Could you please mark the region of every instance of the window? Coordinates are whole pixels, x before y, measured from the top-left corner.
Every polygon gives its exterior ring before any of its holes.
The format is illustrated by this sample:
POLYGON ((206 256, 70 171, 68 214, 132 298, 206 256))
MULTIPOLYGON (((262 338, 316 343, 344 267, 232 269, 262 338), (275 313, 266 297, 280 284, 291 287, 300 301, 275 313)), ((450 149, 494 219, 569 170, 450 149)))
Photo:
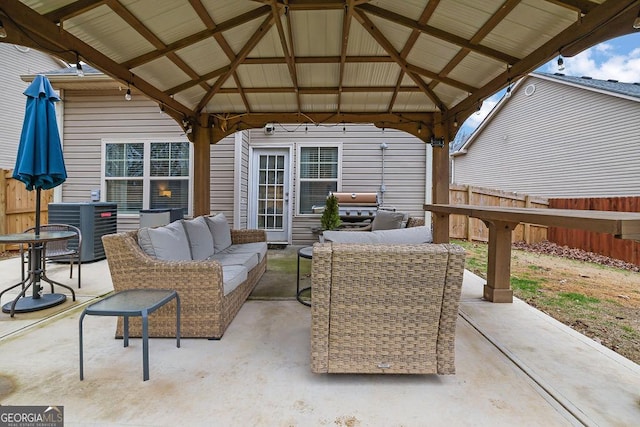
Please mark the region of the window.
POLYGON ((339 146, 326 146, 318 147, 304 146, 300 148, 298 159, 298 204, 299 214, 310 214, 314 213, 314 207, 324 206, 327 195, 331 192, 338 190, 339 184, 339 146))
POLYGON ((104 174, 103 189, 106 201, 118 203, 118 214, 138 214, 141 209, 182 208, 185 215, 189 214, 190 195, 191 146, 188 141, 176 142, 138 141, 134 142, 124 141, 109 141, 104 143, 104 174))

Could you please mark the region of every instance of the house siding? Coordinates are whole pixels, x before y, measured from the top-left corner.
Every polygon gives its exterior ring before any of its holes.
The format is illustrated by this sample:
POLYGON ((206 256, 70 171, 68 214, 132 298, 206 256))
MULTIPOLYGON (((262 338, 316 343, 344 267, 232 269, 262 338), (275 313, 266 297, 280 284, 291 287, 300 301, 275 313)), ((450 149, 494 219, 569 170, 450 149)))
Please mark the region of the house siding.
POLYGON ((640 102, 540 78, 531 76, 522 82, 504 106, 484 126, 469 145, 467 153, 454 156, 453 165, 454 182, 545 197, 603 197, 640 195, 637 176, 640 171, 640 153, 637 136, 640 129, 640 102), (535 84, 535 92, 528 97, 525 93, 525 87, 535 84))
POLYGON ((33 49, 26 50, 11 44, 0 43, 0 56, 2 60, 0 64, 0 87, 2 91, 2 96, 0 100, 1 111, 0 116, 0 169, 10 169, 14 168, 25 112, 26 98, 23 92, 30 84, 21 80, 20 75, 33 74, 63 68, 62 63, 45 54, 33 49))
MULTIPOLYGON (((426 184, 427 162, 431 163, 431 154, 427 159, 427 153, 431 148, 416 138, 403 132, 392 130, 383 131, 372 125, 346 125, 343 133, 343 124, 332 126, 301 126, 296 125, 276 126, 274 135, 265 135, 262 129, 249 130, 251 145, 255 147, 284 146, 288 145, 292 147, 291 157, 292 177, 290 200, 294 200, 297 193, 296 164, 297 147, 301 144, 342 143, 342 178, 340 192, 367 192, 380 194, 380 187, 382 183, 382 151, 380 146, 384 141, 388 146, 384 154, 385 171, 384 180, 386 191, 381 199, 385 205, 395 207, 397 211, 409 212, 411 216, 424 216, 423 205, 426 200, 426 184)), ((319 226, 319 215, 297 215, 295 203, 292 207, 292 242, 299 244, 307 244, 317 240, 310 228, 319 226)))
MULTIPOLYGON (((184 139, 183 132, 176 122, 168 116, 159 114, 158 106, 144 97, 134 95, 131 101, 125 101, 123 92, 117 90, 109 91, 84 91, 66 90, 63 97, 64 117, 64 154, 68 177, 62 188, 62 202, 89 202, 92 189, 101 189, 102 147, 102 139, 137 139, 160 138, 174 138, 178 141, 184 139)), ((118 230, 123 231, 139 228, 139 219, 137 215, 118 215, 118 230)))

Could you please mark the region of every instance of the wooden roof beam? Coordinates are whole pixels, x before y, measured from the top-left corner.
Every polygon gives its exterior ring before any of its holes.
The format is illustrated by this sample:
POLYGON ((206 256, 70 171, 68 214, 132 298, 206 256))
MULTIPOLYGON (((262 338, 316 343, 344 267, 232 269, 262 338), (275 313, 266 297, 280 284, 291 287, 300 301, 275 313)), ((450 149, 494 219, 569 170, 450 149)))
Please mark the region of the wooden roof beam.
POLYGON ((507 54, 485 46, 476 45, 463 38, 431 26, 425 25, 398 14, 373 5, 368 4, 357 7, 358 11, 363 11, 406 27, 437 38, 460 47, 465 48, 482 55, 493 58, 506 63, 514 63, 520 59, 507 54))
MULTIPOLYGON (((281 16, 284 12, 287 16, 286 9, 282 10, 275 0, 271 0, 271 4, 272 14, 274 17, 275 24, 279 37, 284 56, 292 83, 297 93, 298 82, 293 56, 290 52, 289 47, 282 23, 281 16)), ((296 96, 297 100, 297 111, 301 111, 301 101, 298 93, 296 96)))
POLYGON ((108 0, 77 0, 67 5, 59 8, 45 14, 44 15, 47 19, 55 23, 59 23, 63 21, 74 17, 98 7, 106 3, 108 0))
MULTIPOLYGON (((506 0, 505 2, 482 26, 470 40, 472 44, 477 45, 519 4, 521 0, 506 0)), ((430 85, 432 89, 440 82, 444 82, 445 77, 472 51, 467 48, 462 48, 438 74, 438 75, 430 85)))
MULTIPOLYGON (((414 29, 408 39, 399 55, 406 60, 409 53, 414 46, 420 36, 420 32, 414 29)), ((426 24, 439 4, 439 0, 428 1, 418 21, 421 24, 426 24)), ((388 105, 388 111, 392 111, 396 99, 405 73, 401 69, 396 84, 396 89, 388 105)))
POLYGON ((460 117, 467 116, 476 109, 480 102, 508 84, 508 80, 513 80, 532 71, 552 58, 559 52, 569 48, 575 44, 579 44, 582 39, 589 39, 592 44, 596 44, 603 40, 607 40, 609 35, 620 30, 610 23, 622 20, 628 24, 628 33, 632 31, 632 23, 635 18, 640 7, 640 0, 608 0, 571 25, 524 58, 516 63, 508 70, 496 77, 482 88, 473 93, 466 99, 451 109, 443 117, 444 122, 456 116, 460 117), (590 37, 595 33, 600 34, 600 39, 594 39, 590 37))
POLYGON ((272 27, 275 19, 273 15, 270 14, 250 38, 233 61, 229 65, 229 70, 218 78, 211 89, 200 101, 196 109, 196 112, 201 112, 211 99, 222 86, 227 79, 235 72, 244 59, 249 53, 253 49, 272 27))
POLYGON ((406 61, 402 58, 400 56, 393 46, 384 36, 368 17, 357 8, 354 10, 354 16, 360 23, 381 46, 394 60, 400 67, 417 85, 425 94, 430 99, 443 110, 443 103, 421 78, 409 69, 406 61))
POLYGON ((136 87, 148 96, 165 105, 166 108, 186 117, 192 116, 193 112, 188 108, 146 81, 131 74, 129 70, 58 26, 19 1, 3 2, 2 8, 11 18, 14 23, 20 26, 21 30, 36 37, 44 39, 48 43, 58 48, 58 53, 62 54, 70 52, 76 52, 89 63, 104 71, 108 75, 122 82, 129 82, 131 86, 136 87))
POLYGON ((237 16, 219 24, 213 30, 207 29, 199 32, 167 45, 166 48, 152 51, 127 61, 121 64, 128 68, 134 68, 159 58, 171 52, 173 52, 214 36, 219 33, 224 32, 253 20, 270 13, 271 9, 269 6, 264 6, 237 16))
POLYGON ((344 78, 346 58, 351 24, 353 13, 353 0, 348 0, 345 6, 345 12, 343 16, 342 36, 340 60, 339 65, 338 97, 337 104, 337 111, 340 112, 342 98, 341 97, 342 89, 344 78))
POLYGON ((433 134, 433 113, 350 113, 319 112, 315 113, 257 113, 239 114, 233 117, 211 114, 212 138, 211 143, 215 143, 238 131, 263 127, 266 123, 315 124, 367 123, 371 123, 380 128, 398 129, 409 133, 426 142, 433 134))

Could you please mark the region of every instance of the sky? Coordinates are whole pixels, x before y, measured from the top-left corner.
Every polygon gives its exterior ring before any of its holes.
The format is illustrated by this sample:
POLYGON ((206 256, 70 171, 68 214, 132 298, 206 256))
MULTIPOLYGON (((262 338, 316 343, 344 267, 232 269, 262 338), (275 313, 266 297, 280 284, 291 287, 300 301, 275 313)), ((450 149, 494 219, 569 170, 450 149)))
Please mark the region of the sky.
MULTIPOLYGON (((569 76, 587 76, 597 79, 606 80, 611 79, 631 83, 640 82, 640 32, 616 38, 592 47, 572 57, 563 57, 565 68, 562 73, 569 76)), ((458 137, 471 134, 504 95, 505 89, 485 100, 479 113, 472 114, 464 123, 458 133, 458 137)), ((535 70, 540 72, 553 73, 558 72, 557 57, 535 70)))

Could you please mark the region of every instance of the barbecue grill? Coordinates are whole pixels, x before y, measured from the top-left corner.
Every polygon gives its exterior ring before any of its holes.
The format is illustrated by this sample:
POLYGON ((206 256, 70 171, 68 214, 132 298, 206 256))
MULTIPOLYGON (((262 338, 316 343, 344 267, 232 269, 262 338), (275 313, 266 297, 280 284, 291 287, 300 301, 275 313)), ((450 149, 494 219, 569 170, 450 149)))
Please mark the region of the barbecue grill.
POLYGON ((338 193, 336 192, 332 194, 338 199, 339 214, 342 222, 361 222, 373 219, 378 209, 378 197, 377 193, 338 193))

